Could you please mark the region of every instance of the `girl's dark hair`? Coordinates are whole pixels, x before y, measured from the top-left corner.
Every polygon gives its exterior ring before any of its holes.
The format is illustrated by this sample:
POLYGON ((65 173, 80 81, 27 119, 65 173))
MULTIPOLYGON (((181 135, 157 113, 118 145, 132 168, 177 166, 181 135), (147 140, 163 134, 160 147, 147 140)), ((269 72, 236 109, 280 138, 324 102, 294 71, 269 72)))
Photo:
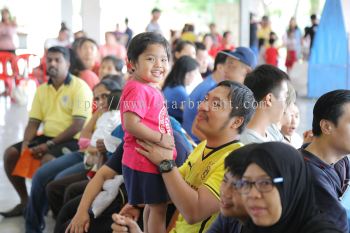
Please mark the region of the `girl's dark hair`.
POLYGON ((86 42, 90 42, 96 45, 97 48, 98 46, 98 45, 95 40, 91 39, 92 38, 82 37, 79 41, 78 45, 77 46, 78 48, 82 47, 82 45, 86 42))
POLYGON ((174 61, 176 61, 175 54, 177 52, 181 52, 184 48, 186 45, 190 45, 194 47, 195 49, 195 47, 194 43, 190 42, 191 41, 186 41, 179 39, 176 43, 173 53, 174 58, 173 56, 174 61))
POLYGON ((124 66, 124 62, 123 60, 116 57, 112 55, 107 55, 109 56, 105 56, 102 60, 101 63, 102 63, 106 61, 111 61, 113 64, 115 68, 118 72, 122 72, 122 70, 124 66))
POLYGON ((120 75, 113 75, 109 74, 107 75, 106 75, 103 77, 101 83, 104 80, 109 79, 118 83, 121 89, 122 88, 123 88, 125 84, 125 82, 124 78, 120 75))
POLYGON ((129 45, 128 48, 127 55, 129 62, 136 62, 139 56, 147 49, 148 45, 157 44, 161 44, 164 48, 166 52, 168 60, 170 59, 170 47, 168 42, 161 34, 152 32, 145 32, 137 35, 131 40, 129 45))
POLYGON ((118 109, 119 102, 122 92, 122 86, 115 80, 109 78, 105 78, 99 83, 94 86, 93 90, 99 86, 102 85, 104 85, 108 91, 109 90, 111 92, 108 97, 108 110, 114 110, 118 109))
POLYGON ((90 38, 83 37, 77 39, 73 42, 72 49, 70 49, 70 64, 69 72, 76 76, 79 76, 80 71, 86 70, 86 68, 85 66, 79 57, 77 52, 79 48, 81 48, 84 43, 86 42, 90 42, 93 43, 98 49, 98 46, 96 42, 92 39, 90 38))
POLYGON ((117 91, 112 91, 108 97, 108 110, 115 110, 119 109, 119 103, 122 92, 121 89, 119 92, 119 90, 117 91))
POLYGON ((168 75, 165 81, 162 89, 164 90, 167 87, 171 87, 180 86, 178 85, 184 86, 185 84, 185 78, 187 73, 192 71, 198 68, 199 66, 198 62, 194 59, 188 56, 183 56, 177 60, 174 65, 171 71, 168 75))
POLYGON ((82 71, 86 69, 86 68, 81 60, 78 56, 76 50, 70 49, 69 48, 70 56, 70 63, 69 72, 76 76, 79 76, 80 71, 82 71))

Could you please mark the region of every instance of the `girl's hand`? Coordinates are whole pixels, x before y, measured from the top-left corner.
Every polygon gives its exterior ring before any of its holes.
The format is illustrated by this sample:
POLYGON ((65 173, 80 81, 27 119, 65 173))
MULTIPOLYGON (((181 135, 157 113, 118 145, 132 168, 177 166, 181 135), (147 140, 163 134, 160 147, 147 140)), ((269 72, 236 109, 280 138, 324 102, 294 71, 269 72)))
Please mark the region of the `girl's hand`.
POLYGON ((98 152, 97 148, 90 145, 89 145, 87 149, 85 151, 92 155, 97 155, 98 153, 98 152))
POLYGON ((160 142, 157 144, 165 148, 170 149, 174 149, 175 145, 174 143, 174 139, 172 135, 168 134, 162 134, 162 136, 160 142))
POLYGON ((119 214, 130 218, 136 221, 137 221, 140 215, 140 209, 133 206, 129 204, 126 204, 122 209, 119 214))
POLYGON ((135 221, 127 217, 117 214, 114 214, 112 215, 113 223, 111 227, 113 231, 113 233, 120 233, 124 232, 137 233, 142 233, 141 229, 139 227, 135 221))
POLYGON ((68 226, 65 232, 66 233, 81 233, 88 232, 90 222, 90 218, 88 212, 80 213, 77 212, 76 214, 69 225, 68 226))

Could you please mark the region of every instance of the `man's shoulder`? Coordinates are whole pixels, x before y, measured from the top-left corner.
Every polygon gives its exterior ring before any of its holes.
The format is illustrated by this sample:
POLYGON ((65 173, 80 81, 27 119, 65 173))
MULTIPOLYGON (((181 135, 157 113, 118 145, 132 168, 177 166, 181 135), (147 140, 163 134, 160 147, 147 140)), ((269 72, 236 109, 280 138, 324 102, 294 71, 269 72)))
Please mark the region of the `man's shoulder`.
POLYGON ((43 91, 49 88, 49 84, 46 82, 41 84, 37 87, 36 93, 37 92, 38 93, 43 91))
POLYGON ((245 144, 258 143, 262 143, 266 141, 257 133, 257 132, 252 129, 246 128, 242 133, 240 136, 240 140, 243 144, 247 145, 245 144))
POLYGON ((79 90, 83 90, 85 94, 87 91, 88 93, 92 93, 91 89, 87 83, 83 80, 82 79, 77 77, 73 75, 71 75, 71 81, 69 85, 70 89, 72 89, 74 93, 79 90))
POLYGON ((85 81, 78 77, 72 74, 70 74, 71 82, 68 84, 71 85, 74 87, 82 87, 80 86, 88 87, 88 86, 85 81))
POLYGON ((321 160, 315 155, 308 151, 302 148, 299 150, 302 155, 306 165, 308 168, 310 172, 311 178, 312 176, 312 181, 316 187, 322 187, 328 190, 330 190, 334 191, 334 185, 338 185, 340 181, 339 177, 334 168, 334 167, 325 163, 321 160))
POLYGON ((329 165, 325 164, 321 159, 316 156, 316 155, 309 151, 304 148, 300 148, 299 151, 303 157, 304 160, 307 166, 311 167, 314 171, 314 169, 318 170, 322 170, 327 167, 329 167, 329 165))

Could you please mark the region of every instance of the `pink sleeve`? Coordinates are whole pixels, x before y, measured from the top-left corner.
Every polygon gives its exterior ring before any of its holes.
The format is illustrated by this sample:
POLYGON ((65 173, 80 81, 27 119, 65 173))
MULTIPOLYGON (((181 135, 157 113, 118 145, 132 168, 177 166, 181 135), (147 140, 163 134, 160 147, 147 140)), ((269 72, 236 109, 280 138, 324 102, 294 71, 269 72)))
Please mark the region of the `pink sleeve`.
POLYGON ((83 150, 87 148, 90 144, 90 139, 88 138, 79 138, 78 143, 80 151, 81 150, 83 150))
POLYGON ((86 82, 91 89, 92 90, 94 86, 100 82, 99 78, 98 77, 93 71, 89 70, 84 70, 79 73, 79 77, 86 82))
POLYGON ((149 109, 150 103, 151 93, 150 93, 144 88, 142 88, 142 85, 134 85, 130 83, 132 85, 128 85, 124 88, 123 93, 123 97, 120 104, 121 104, 121 111, 122 113, 127 112, 132 112, 136 114, 141 118, 144 118, 149 109))

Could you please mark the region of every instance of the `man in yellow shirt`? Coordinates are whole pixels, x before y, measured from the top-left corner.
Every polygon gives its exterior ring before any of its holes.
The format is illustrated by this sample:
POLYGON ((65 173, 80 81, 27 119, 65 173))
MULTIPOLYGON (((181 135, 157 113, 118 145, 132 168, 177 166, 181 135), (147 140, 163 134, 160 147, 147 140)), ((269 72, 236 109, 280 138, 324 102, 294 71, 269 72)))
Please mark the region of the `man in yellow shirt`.
POLYGON ((69 50, 63 47, 56 46, 49 49, 47 55, 47 73, 49 77, 48 83, 43 84, 37 89, 36 93, 29 116, 29 120, 25 130, 23 141, 13 145, 6 149, 4 156, 4 165, 7 176, 19 195, 21 202, 15 208, 8 212, 0 213, 6 217, 18 216, 22 214, 28 200, 28 196, 24 178, 12 175, 12 172, 19 158, 22 151, 26 148, 30 148, 34 157, 41 160, 42 163, 46 162, 63 154, 62 149, 66 148, 72 151, 78 150, 77 139, 86 119, 90 117, 92 104, 92 92, 85 82, 74 76, 69 73, 70 59, 69 50), (43 135, 37 137, 37 132, 41 123, 43 124, 43 135))
MULTIPOLYGON (((172 152, 153 143, 149 142, 138 142, 143 149, 136 149, 158 166, 171 200, 175 205, 180 213, 174 227, 170 232, 184 232, 188 233, 201 232, 205 232, 216 217, 219 210, 220 197, 219 195, 220 185, 224 175, 224 159, 234 150, 242 146, 238 141, 239 135, 243 130, 254 112, 254 100, 253 93, 246 87, 233 81, 222 81, 218 86, 208 93, 204 100, 199 106, 198 113, 195 119, 195 126, 206 136, 206 140, 200 143, 190 155, 182 167, 176 168, 172 159, 172 152)), ((130 220, 126 219, 119 215, 114 215, 113 218, 116 223, 111 226, 115 233, 122 228, 120 225, 127 225, 132 228, 130 220)), ((121 210, 121 214, 134 216, 130 212, 135 211, 130 205, 121 210)))

